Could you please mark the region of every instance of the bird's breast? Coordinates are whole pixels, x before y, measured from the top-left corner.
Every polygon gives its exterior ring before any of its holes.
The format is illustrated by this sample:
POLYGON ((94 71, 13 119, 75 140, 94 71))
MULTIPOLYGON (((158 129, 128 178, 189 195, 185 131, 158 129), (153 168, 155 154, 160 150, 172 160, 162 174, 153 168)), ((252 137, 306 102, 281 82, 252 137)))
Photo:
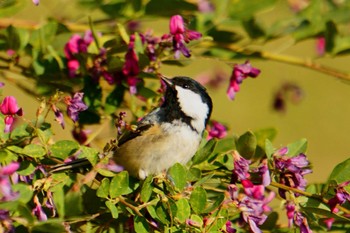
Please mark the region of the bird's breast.
POLYGON ((161 125, 154 125, 137 137, 125 143, 115 152, 114 157, 116 162, 124 167, 132 175, 137 176, 143 180, 148 174, 157 174, 169 168, 176 163, 186 164, 190 160, 197 150, 201 140, 201 136, 187 125, 179 120, 171 123, 164 123, 161 125))

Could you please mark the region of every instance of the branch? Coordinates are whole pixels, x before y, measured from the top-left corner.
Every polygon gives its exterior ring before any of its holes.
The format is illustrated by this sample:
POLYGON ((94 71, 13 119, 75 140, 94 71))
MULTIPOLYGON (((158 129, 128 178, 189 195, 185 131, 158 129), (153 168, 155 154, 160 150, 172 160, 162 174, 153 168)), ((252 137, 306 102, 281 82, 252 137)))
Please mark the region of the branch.
MULTIPOLYGON (((329 200, 321 196, 316 194, 312 194, 308 192, 303 191, 298 189, 287 186, 276 182, 271 182, 270 185, 287 191, 292 191, 293 193, 297 193, 310 198, 318 200, 327 205, 328 205, 329 201, 329 200)), ((341 206, 338 203, 336 207, 337 208, 343 212, 347 215, 350 215, 350 210, 341 206)))
POLYGON ((233 44, 228 44, 224 45, 220 44, 219 47, 225 48, 238 53, 248 56, 258 57, 261 58, 280 62, 303 67, 311 69, 337 78, 343 80, 350 81, 350 74, 333 68, 328 66, 322 65, 313 61, 310 59, 305 59, 288 55, 276 54, 265 51, 258 51, 246 48, 243 48, 233 44))

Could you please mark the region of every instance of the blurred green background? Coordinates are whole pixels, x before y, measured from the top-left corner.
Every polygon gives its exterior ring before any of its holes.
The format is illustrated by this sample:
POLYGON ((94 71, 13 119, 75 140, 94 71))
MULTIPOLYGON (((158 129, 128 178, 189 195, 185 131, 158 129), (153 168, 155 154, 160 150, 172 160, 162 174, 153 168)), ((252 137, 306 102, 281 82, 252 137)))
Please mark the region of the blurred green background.
MULTIPOLYGON (((214 110, 212 118, 228 125, 230 129, 230 134, 241 134, 248 130, 255 130, 272 127, 279 131, 273 145, 280 147, 292 142, 301 138, 307 138, 309 142, 308 151, 308 156, 314 167, 314 172, 306 177, 311 182, 321 182, 326 180, 335 165, 349 157, 350 141, 348 135, 350 131, 349 119, 350 115, 350 106, 348 102, 350 98, 350 84, 332 77, 309 69, 269 60, 251 60, 252 65, 262 71, 260 76, 255 79, 248 79, 242 84, 241 89, 233 102, 226 97, 226 90, 232 69, 228 64, 219 60, 197 57, 193 55, 193 61, 189 66, 183 67, 163 66, 161 70, 166 76, 185 75, 195 78, 218 69, 226 74, 227 79, 220 89, 208 89, 214 101, 214 110), (280 86, 287 81, 300 85, 303 91, 303 100, 298 104, 287 103, 287 111, 283 114, 272 110, 273 96, 280 86)), ((12 22, 18 26, 22 23, 36 25, 46 21, 49 16, 58 19, 68 19, 73 23, 86 22, 88 16, 96 20, 102 14, 97 10, 89 10, 76 6, 74 1, 67 0, 57 1, 41 0, 39 7, 34 6, 29 0, 20 12, 6 18, 7 22, 12 22)), ((271 52, 281 53, 302 58, 313 58, 317 56, 315 40, 308 40, 295 44, 292 38, 286 37, 265 44, 261 43, 262 48, 271 52)), ((7 86, 2 94, 16 96, 20 105, 24 108, 26 119, 34 118, 36 109, 39 103, 19 90, 9 81, 5 81, 7 86)), ((257 19, 266 25, 277 19, 287 17, 292 13, 284 1, 279 1, 276 7, 267 11, 259 13, 257 19)), ((316 60, 321 64, 324 64, 350 73, 349 56, 330 57, 325 56, 316 60)), ((168 31, 168 20, 161 21, 150 18, 142 23, 144 29, 151 27, 155 29, 155 34, 160 35, 168 31)), ((70 138, 70 130, 63 130, 54 122, 56 138, 70 138)), ((229 64, 242 63, 246 60, 232 60, 229 64)), ((22 82, 20 78, 12 77, 18 82, 22 82)), ((102 136, 99 140, 104 140, 102 136)))

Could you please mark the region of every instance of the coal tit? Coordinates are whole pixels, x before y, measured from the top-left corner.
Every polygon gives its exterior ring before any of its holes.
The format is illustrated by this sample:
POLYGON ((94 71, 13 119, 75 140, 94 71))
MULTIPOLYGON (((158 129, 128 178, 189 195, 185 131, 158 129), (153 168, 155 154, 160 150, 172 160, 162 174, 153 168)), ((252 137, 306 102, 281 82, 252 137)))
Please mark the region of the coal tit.
MULTIPOLYGON (((121 137, 118 142, 118 146, 113 155, 113 160, 120 165, 132 175, 141 179, 145 179, 149 174, 158 174, 166 170, 176 163, 186 164, 193 156, 197 150, 200 144, 204 130, 212 112, 212 101, 205 88, 195 80, 187 77, 180 76, 169 79, 163 76, 162 79, 166 85, 166 90, 164 96, 164 100, 160 107, 156 108, 140 120, 137 124, 136 130, 130 132, 121 137)), ((72 161, 76 164, 87 161, 72 161)), ((55 169, 59 171, 64 169, 55 169)))

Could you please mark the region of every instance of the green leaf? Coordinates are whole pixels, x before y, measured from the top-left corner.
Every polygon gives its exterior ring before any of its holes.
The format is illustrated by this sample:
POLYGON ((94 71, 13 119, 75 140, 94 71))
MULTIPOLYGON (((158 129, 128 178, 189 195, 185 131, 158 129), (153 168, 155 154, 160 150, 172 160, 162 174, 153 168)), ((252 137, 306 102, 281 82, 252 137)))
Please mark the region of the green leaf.
POLYGON ((263 37, 265 34, 264 30, 262 28, 255 19, 254 17, 247 19, 242 21, 242 23, 243 27, 251 39, 256 39, 260 37, 263 37))
POLYGON ((59 158, 63 160, 72 155, 78 150, 80 146, 77 142, 68 140, 62 140, 57 142, 51 146, 51 152, 53 157, 59 158))
POLYGON ((22 202, 23 203, 27 203, 31 200, 33 193, 33 191, 30 186, 22 183, 18 183, 13 185, 12 184, 13 191, 18 192, 19 192, 20 195, 18 201, 22 202))
POLYGON ((153 178, 152 176, 148 176, 144 181, 142 185, 141 194, 141 200, 144 202, 148 202, 152 194, 153 187, 152 180, 153 182, 153 178))
POLYGON ((20 167, 17 171, 18 174, 20 175, 27 176, 33 174, 36 168, 36 167, 32 162, 25 160, 20 163, 20 167))
POLYGON ((196 181, 200 179, 202 174, 201 169, 193 167, 189 169, 187 176, 187 180, 191 182, 196 181))
POLYGON ((192 160, 193 165, 199 164, 200 163, 208 159, 211 154, 213 153, 218 142, 216 139, 210 139, 205 145, 205 146, 199 149, 194 156, 192 160))
POLYGON ((19 206, 18 204, 17 210, 19 214, 22 218, 25 218, 31 225, 35 220, 35 219, 32 213, 31 209, 29 209, 28 205, 20 204, 19 206))
POLYGON ((265 152, 268 159, 272 159, 271 158, 275 151, 275 149, 272 144, 270 140, 268 139, 266 139, 265 144, 265 152))
POLYGON ((176 188, 178 188, 181 192, 186 185, 187 172, 185 168, 182 164, 176 163, 169 169, 168 174, 173 182, 176 188))
POLYGON ((49 129, 44 130, 38 129, 36 129, 36 135, 37 133, 39 140, 40 138, 40 142, 44 145, 46 145, 50 139, 52 135, 53 135, 51 130, 49 129))
POLYGON ((66 194, 64 202, 65 208, 65 217, 69 217, 78 216, 82 214, 83 212, 83 202, 82 193, 78 191, 73 191, 71 190, 66 194))
POLYGON ((5 1, 2 1, 1 3, 0 12, 0 16, 1 18, 11 16, 11 17, 21 10, 26 6, 27 2, 22 0, 9 0, 5 1))
POLYGON ((39 222, 34 226, 31 228, 31 232, 36 233, 36 232, 51 233, 59 233, 66 232, 66 230, 61 219, 48 219, 48 220, 43 222, 39 222))
POLYGON ((190 198, 190 202, 191 206, 195 213, 202 213, 206 207, 207 199, 207 194, 205 190, 205 189, 200 186, 197 186, 192 192, 190 198))
POLYGON ((58 23, 55 21, 51 20, 38 29, 33 31, 32 32, 30 39, 30 43, 34 48, 39 49, 43 51, 46 51, 47 47, 54 39, 56 35, 56 33, 58 29, 58 23))
POLYGON ((43 157, 46 153, 45 149, 41 146, 36 144, 29 144, 23 148, 22 153, 30 157, 35 158, 39 158, 43 157))
POLYGON ((169 209, 164 207, 164 206, 161 202, 160 204, 156 206, 155 211, 156 209, 156 213, 160 221, 165 224, 169 224, 170 222, 170 217, 168 213, 169 213, 169 209))
POLYGON ((161 0, 152 0, 148 2, 146 6, 146 14, 155 15, 159 15, 167 17, 169 17, 169 15, 173 15, 177 14, 182 11, 186 11, 189 12, 198 10, 196 4, 193 4, 186 1, 180 0, 169 0, 165 1, 161 0))
POLYGON ((335 46, 335 38, 337 37, 337 33, 338 33, 336 24, 332 21, 328 21, 327 23, 326 21, 325 37, 324 35, 326 43, 325 48, 327 52, 331 53, 333 50, 335 46))
POLYGON ((107 198, 109 193, 110 184, 110 180, 108 178, 104 178, 101 183, 101 184, 97 190, 96 196, 97 195, 99 197, 103 198, 107 198))
POLYGON ((231 136, 230 138, 229 136, 219 140, 215 148, 214 153, 223 153, 236 149, 235 144, 235 138, 231 136))
POLYGON ((144 217, 138 216, 137 215, 134 219, 134 229, 136 233, 149 233, 150 231, 149 225, 147 221, 144 217))
POLYGON ((129 175, 127 171, 123 171, 119 173, 114 177, 113 178, 110 184, 109 193, 109 194, 111 198, 115 198, 121 195, 123 195, 128 194, 132 192, 132 190, 129 186, 129 175))
POLYGON ((111 212, 113 218, 116 219, 118 218, 119 214, 118 209, 114 203, 113 203, 109 200, 108 199, 105 203, 105 204, 107 207, 111 212))
POLYGON ((228 8, 230 17, 234 19, 248 19, 254 15, 256 13, 269 7, 271 7, 275 4, 276 0, 251 0, 247 1, 228 1, 229 6, 227 6, 228 8))
POLYGON ((288 151, 288 153, 287 154, 291 156, 299 155, 301 153, 305 153, 307 149, 307 139, 304 138, 292 143, 291 143, 287 145, 288 151))
POLYGON ((96 165, 96 164, 98 161, 98 157, 99 151, 97 149, 85 146, 80 146, 81 150, 81 153, 79 154, 79 158, 87 158, 92 165, 96 165))
POLYGON ((110 114, 115 112, 118 107, 120 107, 124 97, 125 88, 121 85, 116 85, 116 86, 112 92, 107 96, 105 104, 105 110, 106 114, 110 114))
POLYGON ((257 143, 258 145, 263 148, 266 146, 266 139, 270 140, 268 141, 273 141, 275 138, 277 134, 277 130, 274 128, 264 128, 266 129, 262 129, 255 131, 254 132, 255 137, 256 135, 257 143))
POLYGON ((206 208, 204 212, 207 213, 209 213, 215 210, 221 205, 225 198, 225 195, 223 194, 218 194, 217 196, 216 194, 215 201, 215 202, 207 208, 206 208))
POLYGON ((187 199, 183 198, 180 198, 176 203, 177 209, 176 216, 181 223, 184 223, 189 217, 191 213, 190 205, 189 204, 187 199))
POLYGON ((65 214, 64 196, 64 192, 62 188, 60 188, 53 191, 53 198, 58 215, 59 215, 62 219, 65 214))
POLYGON ((237 146, 237 149, 241 156, 245 158, 246 159, 251 159, 253 156, 255 152, 257 144, 257 141, 256 136, 250 131, 248 131, 242 135, 238 138, 236 146, 237 146))
MULTIPOLYGON (((350 178, 350 158, 336 165, 332 172, 331 173, 329 178, 328 181, 336 181, 338 185, 349 180, 350 178)), ((349 193, 350 191, 350 187, 349 185, 344 188, 348 191, 349 193)))

